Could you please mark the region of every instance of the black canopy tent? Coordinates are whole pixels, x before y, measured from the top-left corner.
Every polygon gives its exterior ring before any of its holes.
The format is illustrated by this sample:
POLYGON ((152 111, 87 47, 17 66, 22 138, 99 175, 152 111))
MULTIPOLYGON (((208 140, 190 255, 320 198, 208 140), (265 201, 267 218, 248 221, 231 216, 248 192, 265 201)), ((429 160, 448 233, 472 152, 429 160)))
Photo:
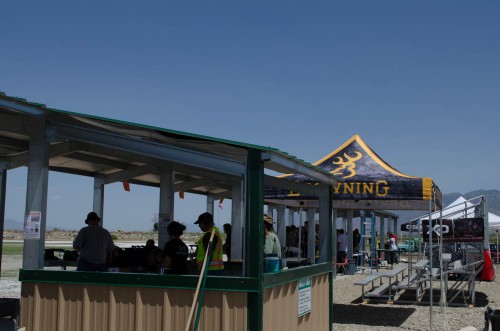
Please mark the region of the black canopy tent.
MULTIPOLYGON (((440 209, 442 205, 442 194, 431 178, 410 176, 400 172, 392 167, 381 158, 363 141, 359 135, 354 135, 339 148, 313 164, 343 179, 333 189, 333 207, 341 209, 372 210, 429 210, 429 200, 435 205, 436 209, 440 209)), ((316 199, 316 197, 302 195, 298 193, 272 188, 266 188, 265 199, 270 202, 274 200, 303 200, 306 205, 313 206, 307 200, 316 199)), ((287 174, 279 177, 315 185, 312 181, 308 180, 305 176, 297 174, 287 174)), ((287 204, 294 205, 291 201, 287 204)))

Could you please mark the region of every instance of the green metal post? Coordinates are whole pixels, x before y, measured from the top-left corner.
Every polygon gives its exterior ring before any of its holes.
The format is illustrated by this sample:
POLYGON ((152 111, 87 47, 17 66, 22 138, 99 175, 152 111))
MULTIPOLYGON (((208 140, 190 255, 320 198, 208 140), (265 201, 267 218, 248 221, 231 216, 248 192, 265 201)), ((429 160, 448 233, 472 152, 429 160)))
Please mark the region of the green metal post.
MULTIPOLYGON (((326 211, 321 208, 321 212, 327 212, 328 216, 328 245, 327 262, 332 261, 333 255, 333 232, 335 228, 333 224, 335 221, 333 218, 333 190, 331 186, 328 186, 326 192, 327 206, 328 206, 326 211)), ((334 276, 333 271, 329 273, 329 304, 331 308, 329 312, 329 330, 331 331, 333 328, 333 280, 334 276)))
POLYGON ((246 211, 246 246, 245 257, 247 272, 247 276, 258 279, 259 286, 257 292, 248 294, 247 304, 248 308, 247 329, 254 331, 263 331, 263 245, 263 207, 264 169, 260 151, 252 149, 248 150, 247 167, 247 173, 246 184, 247 188, 246 211))
POLYGON ((1 256, 2 258, 3 238, 4 229, 5 213, 6 189, 6 187, 7 170, 3 167, 2 167, 0 163, 0 234, 2 234, 2 236, 0 236, 0 275, 1 273, 2 265, 1 256))

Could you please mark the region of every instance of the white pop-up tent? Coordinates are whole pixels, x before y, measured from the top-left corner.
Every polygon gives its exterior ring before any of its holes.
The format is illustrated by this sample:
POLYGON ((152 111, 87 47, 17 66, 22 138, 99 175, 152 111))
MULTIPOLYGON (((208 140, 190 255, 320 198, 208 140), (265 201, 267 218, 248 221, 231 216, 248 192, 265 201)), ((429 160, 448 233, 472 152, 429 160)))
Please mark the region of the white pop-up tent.
POLYGON ((492 213, 488 213, 488 227, 490 231, 490 233, 494 231, 500 230, 500 216, 497 215, 492 213))
MULTIPOLYGON (((474 205, 463 197, 461 195, 460 197, 443 209, 443 218, 454 219, 462 218, 467 217, 474 217, 474 208, 470 208, 474 205)), ((500 230, 500 216, 497 215, 490 212, 488 212, 488 228, 490 232, 500 230)), ((435 218, 439 217, 439 213, 434 213, 431 217, 435 218)))
MULTIPOLYGON (((466 200, 463 196, 462 195, 443 209, 442 213, 442 217, 448 219, 452 219, 467 218, 474 217, 474 204, 470 200, 466 200)), ((500 230, 500 216, 490 212, 488 212, 488 222, 487 226, 489 234, 492 234, 500 230)), ((440 212, 436 212, 431 215, 432 219, 436 219, 440 216, 440 212)))
MULTIPOLYGON (((475 205, 471 202, 467 201, 464 197, 461 196, 447 206, 443 208, 442 213, 442 217, 448 219, 457 219, 461 218, 474 217, 474 210, 472 207, 475 205)), ((431 214, 431 219, 436 219, 441 216, 441 212, 435 212, 431 214)), ((428 219, 428 215, 427 217, 421 219, 428 219)))

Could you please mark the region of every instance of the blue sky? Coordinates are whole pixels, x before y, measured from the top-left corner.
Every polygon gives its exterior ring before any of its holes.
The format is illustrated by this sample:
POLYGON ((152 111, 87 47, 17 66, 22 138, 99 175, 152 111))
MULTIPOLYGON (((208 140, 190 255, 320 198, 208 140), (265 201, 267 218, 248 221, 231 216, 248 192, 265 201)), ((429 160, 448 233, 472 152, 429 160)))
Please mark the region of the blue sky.
MULTIPOLYGON (((89 1, 77 3, 63 1, 37 2, 11 2, 2 5, 0 68, 0 91, 56 108, 279 148, 308 162, 315 162, 357 133, 388 163, 403 173, 433 178, 444 193, 464 193, 478 189, 500 189, 500 179, 498 175, 500 131, 500 3, 491 1, 325 1, 166 2, 89 1)), ((51 173, 47 225, 79 229, 87 212, 92 208, 92 179, 51 173)), ((105 222, 109 229, 148 229, 158 208, 158 190, 133 186, 131 193, 124 192, 119 184, 106 189, 105 222)), ((22 221, 24 212, 25 168, 9 172, 6 218, 22 221)), ((204 208, 203 198, 188 196, 176 205, 176 219, 189 225, 204 208)), ((230 220, 227 206, 215 214, 221 224, 230 220)))

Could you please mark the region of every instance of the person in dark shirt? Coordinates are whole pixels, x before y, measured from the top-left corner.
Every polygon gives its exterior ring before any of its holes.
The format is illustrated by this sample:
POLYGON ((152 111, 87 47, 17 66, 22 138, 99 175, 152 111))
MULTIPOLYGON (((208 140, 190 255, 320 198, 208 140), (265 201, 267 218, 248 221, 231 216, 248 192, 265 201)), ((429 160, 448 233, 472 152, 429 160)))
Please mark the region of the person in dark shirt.
POLYGON ((185 244, 180 238, 186 228, 187 227, 173 220, 167 227, 167 232, 169 235, 169 241, 165 244, 163 252, 164 253, 163 266, 168 274, 187 274, 188 272, 187 260, 188 256, 188 248, 185 244))
POLYGON ((226 235, 226 240, 224 244, 223 245, 223 252, 226 254, 228 263, 231 259, 231 224, 227 223, 223 225, 223 230, 226 235))
POLYGON ((115 247, 113 240, 109 232, 100 225, 101 218, 94 212, 89 212, 85 221, 85 223, 89 225, 81 229, 78 233, 73 243, 73 248, 79 252, 77 271, 98 271, 103 272, 107 271, 107 258, 111 253, 115 247))
POLYGON ((142 271, 148 273, 157 273, 159 272, 162 265, 163 258, 163 254, 162 250, 157 247, 154 247, 142 253, 143 254, 141 268, 142 266, 142 271))
POLYGON ((158 273, 162 265, 163 255, 162 250, 157 247, 153 239, 148 239, 146 244, 141 251, 141 267, 143 272, 152 273, 158 273))
POLYGON ((361 237, 359 230, 356 228, 353 232, 353 252, 358 253, 360 249, 361 237))
POLYGON ((151 250, 157 249, 160 248, 155 245, 155 241, 152 239, 148 239, 144 247, 144 250, 147 254, 151 250))

